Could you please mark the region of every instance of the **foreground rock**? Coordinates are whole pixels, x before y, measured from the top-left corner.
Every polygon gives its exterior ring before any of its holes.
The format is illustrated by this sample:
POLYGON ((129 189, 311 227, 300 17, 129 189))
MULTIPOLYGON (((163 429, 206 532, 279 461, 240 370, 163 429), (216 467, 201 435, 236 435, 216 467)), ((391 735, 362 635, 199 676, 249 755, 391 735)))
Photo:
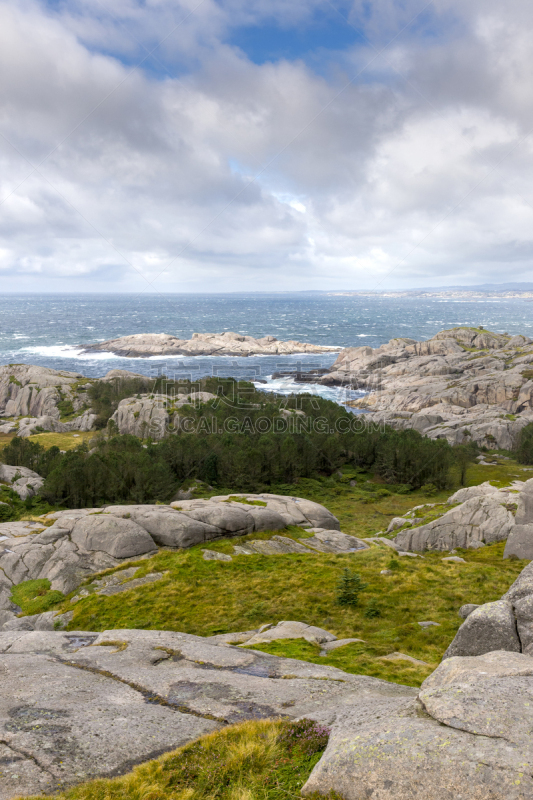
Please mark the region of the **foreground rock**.
POLYGON ((423 683, 418 697, 352 697, 343 710, 337 710, 328 747, 303 789, 303 794, 336 792, 346 800, 359 800, 372 797, 378 800, 458 800, 525 800, 533 795, 531 726, 532 722, 531 701, 533 694, 533 659, 521 654, 494 652, 477 658, 454 658, 445 662, 423 683))
POLYGON ((291 340, 283 343, 272 336, 266 336, 259 339, 231 332, 226 332, 221 334, 195 333, 190 340, 181 339, 167 334, 135 334, 91 345, 80 347, 85 352, 99 351, 110 352, 123 357, 145 357, 171 355, 195 356, 200 355, 244 356, 257 355, 283 355, 305 353, 315 354, 336 351, 342 348, 315 345, 291 340))
POLYGON ((511 449, 515 446, 521 429, 533 419, 533 374, 529 366, 533 363, 533 341, 526 337, 512 337, 469 328, 456 328, 441 332, 426 342, 397 338, 376 349, 368 347, 346 348, 340 354, 329 374, 320 379, 323 383, 351 386, 368 391, 366 396, 351 404, 374 412, 366 418, 368 422, 385 423, 396 428, 413 428, 432 438, 446 437, 451 444, 474 441, 482 447, 511 449))
POLYGON ((11 800, 18 795, 50 793, 94 777, 124 774, 137 764, 226 725, 254 718, 311 718, 332 728, 328 747, 304 787, 303 794, 336 792, 346 800, 372 797, 381 800, 501 800, 528 800, 533 795, 531 726, 532 722, 533 658, 518 653, 494 652, 481 657, 448 659, 417 690, 323 666, 229 646, 227 642, 168 631, 114 630, 101 632, 0 632, 2 679, 0 686, 1 764, 0 800, 11 800), (31 681, 21 681, 21 675, 31 676, 31 681))
POLYGON ((226 646, 219 646, 209 639, 167 631, 116 630, 99 633, 18 632, 0 633, 2 680, 0 684, 0 751, 1 763, 0 800, 10 800, 19 795, 49 793, 96 776, 111 776, 128 772, 134 764, 147 760, 230 723, 268 717, 316 717, 329 724, 340 709, 366 700, 375 706, 396 699, 414 699, 417 691, 368 677, 348 674, 340 670, 226 646), (21 675, 32 677, 21 683, 21 675))
POLYGON ((255 531, 280 530, 291 524, 310 529, 320 528, 327 539, 327 529, 337 532, 340 526, 337 518, 321 505, 301 498, 264 494, 220 496, 207 500, 192 500, 176 502, 171 505, 130 505, 62 511, 45 516, 36 521, 0 524, 0 626, 14 622, 10 597, 11 587, 29 579, 49 579, 52 588, 68 595, 93 573, 120 565, 127 559, 135 559, 155 553, 159 547, 184 548, 225 537, 245 535, 255 531))

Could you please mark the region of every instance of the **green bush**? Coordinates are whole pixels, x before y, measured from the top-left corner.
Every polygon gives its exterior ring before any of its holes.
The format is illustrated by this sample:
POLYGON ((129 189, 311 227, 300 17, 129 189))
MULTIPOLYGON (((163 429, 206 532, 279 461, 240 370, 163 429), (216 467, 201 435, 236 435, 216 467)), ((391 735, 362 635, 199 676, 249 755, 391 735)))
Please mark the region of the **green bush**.
POLYGON ((337 601, 339 605, 354 607, 358 605, 359 599, 359 594, 368 586, 362 580, 360 575, 351 571, 347 568, 345 568, 339 581, 337 587, 337 601))
POLYGON ((376 618, 381 616, 381 611, 379 607, 378 602, 376 598, 372 598, 369 602, 365 610, 364 615, 366 618, 371 619, 376 618))

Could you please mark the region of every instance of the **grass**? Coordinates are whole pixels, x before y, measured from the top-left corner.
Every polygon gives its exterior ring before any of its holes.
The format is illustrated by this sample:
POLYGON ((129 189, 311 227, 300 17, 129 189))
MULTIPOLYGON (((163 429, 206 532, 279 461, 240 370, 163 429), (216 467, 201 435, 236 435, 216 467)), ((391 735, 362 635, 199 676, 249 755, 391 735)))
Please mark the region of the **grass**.
MULTIPOLYGON (((340 638, 362 638, 366 643, 340 649, 319 661, 349 671, 418 686, 431 669, 414 667, 405 662, 380 661, 381 656, 399 651, 426 662, 435 668, 462 621, 457 612, 464 603, 483 603, 498 599, 509 587, 527 562, 516 560, 502 560, 504 542, 474 551, 459 551, 468 563, 458 564, 443 562, 444 553, 426 553, 423 559, 400 559, 392 575, 380 575, 381 570, 391 567, 391 551, 378 547, 356 554, 322 555, 234 556, 232 562, 203 561, 200 546, 179 552, 161 551, 150 559, 140 562, 136 577, 155 571, 166 573, 158 582, 109 597, 92 594, 71 605, 68 599, 58 606, 62 611, 74 609, 70 630, 96 630, 131 628, 174 630, 203 636, 254 629, 265 623, 275 623, 282 619, 298 620, 327 629, 340 638), (356 571, 367 585, 360 595, 359 605, 353 608, 339 605, 336 598, 338 580, 346 566, 356 571), (368 617, 365 613, 371 603, 378 606, 380 616, 368 617), (439 627, 423 629, 416 623, 429 620, 439 623, 439 627)), ((233 545, 261 535, 252 534, 247 537, 215 541, 211 546, 220 552, 233 553, 233 545)), ((305 649, 301 651, 306 660, 318 659, 318 651, 305 649)))
POLYGON ((214 732, 157 759, 138 766, 129 774, 119 778, 94 780, 56 795, 59 800, 285 800, 290 797, 299 797, 301 789, 326 746, 328 730, 306 720, 295 723, 283 720, 269 721, 261 720, 242 723, 214 732))
POLYGON ((45 432, 36 434, 29 437, 30 441, 34 441, 39 443, 47 449, 53 446, 57 446, 61 450, 67 450, 72 449, 85 442, 90 442, 96 435, 94 431, 84 432, 74 432, 63 433, 45 432))
MULTIPOLYGON (((136 578, 157 570, 165 575, 156 583, 110 597, 92 594, 71 605, 70 596, 56 605, 59 611, 75 610, 70 630, 94 630, 134 628, 175 630, 203 636, 247 630, 284 619, 301 620, 329 630, 339 638, 362 638, 366 644, 349 645, 322 658, 314 647, 304 642, 271 645, 287 656, 315 660, 354 672, 417 686, 440 660, 462 621, 457 610, 465 603, 483 603, 497 599, 506 591, 527 562, 502 560, 504 543, 492 545, 476 551, 461 552, 467 564, 449 564, 442 561, 443 553, 426 553, 424 559, 400 559, 392 575, 380 575, 381 570, 390 568, 391 553, 383 547, 348 555, 322 555, 234 556, 232 547, 252 539, 269 539, 275 532, 263 532, 211 542, 210 547, 233 556, 231 562, 203 561, 201 550, 204 545, 177 552, 164 550, 139 565, 136 578), (346 567, 358 573, 367 585, 356 608, 339 606, 336 597, 338 580, 346 567), (379 658, 397 650, 429 664, 427 668, 403 662, 385 662, 379 658), (426 620, 438 622, 440 626, 423 629, 416 623, 426 620)), ((451 492, 409 492, 369 481, 369 476, 349 469, 335 479, 301 480, 296 487, 275 487, 325 504, 340 518, 342 531, 361 536, 371 535, 388 524, 389 520, 424 502, 443 503, 451 492)), ((496 453, 497 467, 470 466, 466 477, 469 486, 491 478, 499 485, 507 485, 517 476, 528 478, 533 469, 520 473, 517 463, 496 453)), ((296 539, 310 535, 304 530, 293 526, 282 533, 296 539)), ((427 518, 448 510, 442 504, 427 518)))
MULTIPOLYGON (((63 433, 45 432, 34 434, 28 438, 32 441, 40 442, 46 449, 56 445, 60 450, 67 450, 72 449, 85 441, 89 442, 96 435, 95 431, 85 432, 74 432, 63 433)), ((0 434, 0 451, 11 442, 17 433, 11 434, 0 434)))
POLYGON ((64 600, 64 596, 61 592, 54 590, 53 592, 50 587, 50 581, 46 579, 33 579, 19 584, 12 589, 11 596, 12 601, 21 608, 24 615, 31 615, 43 613, 64 600))

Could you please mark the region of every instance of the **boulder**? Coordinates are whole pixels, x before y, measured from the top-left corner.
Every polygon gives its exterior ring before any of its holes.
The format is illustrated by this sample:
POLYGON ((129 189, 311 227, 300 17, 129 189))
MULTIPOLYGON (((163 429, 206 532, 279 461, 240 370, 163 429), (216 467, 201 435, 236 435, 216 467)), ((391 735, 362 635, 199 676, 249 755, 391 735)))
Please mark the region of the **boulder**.
POLYGON ((462 503, 475 497, 487 496, 499 491, 499 489, 495 487, 488 481, 476 486, 467 487, 460 489, 450 496, 446 502, 449 505, 453 505, 458 503, 462 503))
POLYGON ((476 609, 480 607, 479 604, 475 604, 469 603, 471 604, 465 604, 459 608, 458 614, 461 618, 465 619, 476 609))
POLYGON ((155 440, 160 440, 169 434, 171 419, 166 407, 166 398, 143 395, 140 399, 131 397, 121 400, 111 419, 117 427, 120 434, 127 434, 145 438, 150 437, 155 440))
POLYGON ((215 496, 209 499, 214 502, 229 503, 233 497, 242 498, 245 502, 239 504, 248 511, 256 514, 261 505, 253 505, 257 503, 264 503, 267 509, 276 513, 284 520, 285 525, 294 525, 306 528, 314 527, 331 530, 340 530, 340 524, 337 518, 322 505, 299 497, 291 497, 265 493, 263 494, 237 494, 221 496, 215 496), (251 503, 248 509, 246 501, 251 503))
POLYGON ((324 796, 334 792, 346 800, 359 800, 372 797, 381 800, 411 800, 418 797, 427 800, 498 800, 504 797, 509 800, 526 800, 533 795, 533 778, 527 766, 531 761, 531 697, 533 693, 533 659, 517 653, 494 652, 470 658, 451 658, 444 662, 423 683, 417 700, 406 697, 359 698, 336 715, 327 748, 301 792, 305 796, 317 793, 324 796))
MULTIPOLYGON (((7 581, 5 588, 0 581, 0 604, 3 590, 10 596, 11 586, 30 579, 48 579, 53 589, 69 594, 92 573, 118 566, 124 559, 141 557, 156 552, 157 547, 189 547, 225 537, 237 536, 265 529, 284 529, 287 519, 297 512, 286 512, 285 516, 269 506, 272 501, 278 509, 299 509, 298 498, 276 496, 266 499, 264 506, 218 499, 182 501, 171 505, 125 505, 109 506, 102 509, 71 509, 43 516, 40 521, 25 521, 0 523, 0 539, 4 542, 0 554, 0 576, 7 581)), ((242 548, 236 550, 248 554, 253 552, 284 553, 351 552, 369 547, 364 542, 334 530, 314 529, 309 547, 286 537, 276 537, 268 542, 257 541, 257 550, 242 548)), ((319 504, 301 502, 307 516, 300 514, 307 528, 314 519, 324 519, 330 527, 338 526, 338 520, 319 504)), ((14 477, 16 467, 5 467, 4 475, 14 477)), ((10 608, 0 606, 0 611, 12 613, 10 608)))
MULTIPOLYGON (((106 507, 106 513, 121 517, 126 514, 138 525, 149 533, 154 542, 161 547, 187 548, 230 533, 227 531, 209 524, 175 508, 159 505, 146 505, 144 506, 126 506, 106 507)), ((201 504, 209 501, 192 501, 201 504)))
POLYGON ((515 521, 517 525, 525 525, 533 523, 533 480, 529 480, 525 482, 522 490, 517 498, 517 505, 515 521))
POLYGON ((37 473, 27 468, 8 465, 0 464, 0 481, 9 484, 11 489, 13 489, 19 496, 23 500, 34 496, 38 493, 44 482, 41 476, 37 473))
POLYGON ((533 523, 527 524, 515 524, 511 529, 505 546, 503 558, 508 558, 512 556, 522 559, 533 560, 533 523))
POLYGON ((511 510, 506 507, 506 503, 509 499, 509 492, 496 491, 486 495, 474 496, 447 512, 441 517, 423 526, 402 531, 395 536, 395 542, 401 550, 421 551, 428 550, 452 550, 458 548, 475 548, 482 544, 489 544, 507 539, 515 524, 515 520, 511 510))
POLYGON ((503 595, 502 600, 506 600, 514 605, 520 599, 533 595, 533 563, 529 563, 522 571, 511 586, 507 592, 503 595))
POLYGON ((156 547, 153 539, 146 530, 131 520, 118 518, 107 514, 94 514, 85 517, 76 522, 71 535, 72 542, 85 551, 102 551, 115 558, 121 559, 136 556, 155 551, 156 547))
POLYGON ((390 533, 401 527, 406 524, 412 524, 412 520, 402 517, 394 517, 390 522, 387 528, 387 533, 390 533))
POLYGON ((218 561, 229 562, 233 560, 230 555, 215 551, 203 549, 202 551, 204 560, 213 560, 218 561))
POLYGON ((445 659, 455 656, 477 656, 497 650, 520 652, 521 647, 512 605, 506 599, 481 605, 469 614, 459 629, 454 639, 446 651, 443 657, 445 659))
POLYGON ((284 621, 277 624, 277 625, 254 635, 250 639, 245 642, 246 646, 261 644, 284 639, 298 639, 302 638, 313 644, 319 644, 336 641, 336 637, 327 631, 305 623, 296 621, 284 621))
POLYGON ((439 722, 451 728, 455 728, 481 736, 497 738, 516 746, 531 745, 531 713, 529 708, 533 691, 533 659, 520 653, 510 653, 503 651, 496 651, 474 658, 454 658, 449 660, 453 663, 444 662, 422 685, 419 698, 426 712, 439 722))
POLYGON ((306 547, 326 553, 350 553, 359 552, 370 548, 366 541, 350 535, 337 531, 326 530, 319 528, 309 528, 308 531, 314 533, 312 537, 301 540, 306 547))
POLYGON ((288 537, 275 536, 268 540, 247 540, 245 544, 241 546, 235 546, 234 550, 236 554, 242 554, 251 555, 255 554, 268 555, 281 555, 293 553, 298 553, 310 555, 315 554, 315 551, 311 550, 303 544, 288 537))

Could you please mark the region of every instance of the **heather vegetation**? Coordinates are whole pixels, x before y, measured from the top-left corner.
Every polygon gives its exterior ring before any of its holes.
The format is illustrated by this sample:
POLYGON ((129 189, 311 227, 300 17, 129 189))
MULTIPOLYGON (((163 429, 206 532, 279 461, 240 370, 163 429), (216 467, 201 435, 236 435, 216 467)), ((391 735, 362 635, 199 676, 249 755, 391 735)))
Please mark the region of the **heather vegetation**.
POLYGON ((260 720, 234 725, 206 736, 158 759, 139 766, 126 776, 110 779, 100 779, 72 788, 57 796, 58 800, 207 800, 285 800, 290 797, 299 797, 301 788, 327 745, 329 730, 309 720, 295 722, 280 720, 260 720))

